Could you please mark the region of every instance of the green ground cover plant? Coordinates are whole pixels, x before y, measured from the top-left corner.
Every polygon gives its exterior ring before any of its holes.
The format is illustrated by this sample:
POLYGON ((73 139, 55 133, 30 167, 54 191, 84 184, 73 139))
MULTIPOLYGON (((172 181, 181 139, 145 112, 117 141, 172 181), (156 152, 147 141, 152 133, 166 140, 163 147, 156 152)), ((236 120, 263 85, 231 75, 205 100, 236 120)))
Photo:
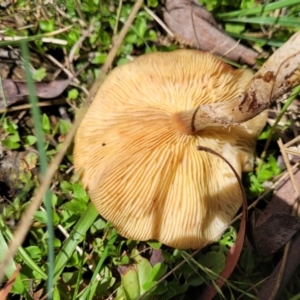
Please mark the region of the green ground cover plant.
MULTIPOLYGON (((1 48, 9 51, 17 57, 4 62, 1 58, 1 77, 5 76, 4 71, 8 65, 10 75, 17 80, 26 81, 29 92, 29 105, 17 103, 13 108, 2 108, 0 120, 0 157, 1 161, 0 182, 0 262, 4 259, 10 241, 14 239, 14 232, 44 178, 52 171, 51 183, 43 197, 43 202, 37 205, 30 230, 23 233, 24 242, 17 249, 15 256, 8 261, 2 288, 18 269, 14 283, 9 289, 8 299, 193 299, 211 280, 215 280, 224 268, 226 256, 236 238, 239 220, 232 224, 219 241, 196 253, 174 249, 155 241, 143 242, 128 240, 118 235, 113 225, 99 216, 89 199, 72 168, 72 144, 65 148, 65 143, 73 129, 72 124, 80 114, 80 109, 87 98, 92 85, 107 60, 121 30, 137 1, 113 0, 108 1, 96 0, 38 1, 17 0, 0 11, 1 48), (53 100, 41 102, 36 96, 34 82, 54 80, 72 78, 68 89, 53 100), (61 152, 61 159, 54 173, 49 166, 61 152)), ((245 0, 240 1, 226 0, 205 1, 201 2, 223 27, 228 34, 262 53, 256 65, 261 65, 275 49, 287 41, 289 37, 300 29, 300 2, 293 0, 267 1, 245 0)), ((280 151, 276 141, 280 137, 287 141, 299 136, 300 128, 293 124, 300 121, 299 109, 294 101, 300 91, 295 89, 290 98, 284 99, 270 110, 275 112, 259 137, 254 171, 244 175, 243 181, 250 205, 265 192, 265 196, 258 206, 263 208, 271 193, 270 188, 285 170, 284 164, 280 164, 280 151)), ((137 13, 113 61, 113 67, 123 64, 142 54, 158 51, 170 51, 182 47, 180 43, 169 36, 146 10, 150 10, 159 17, 164 3, 157 0, 147 0, 137 13)), ((225 299, 256 299, 257 291, 272 271, 278 260, 279 253, 267 256, 260 256, 248 246, 243 252, 235 272, 226 283, 225 289, 219 292, 218 297, 225 299)), ((282 299, 299 299, 300 278, 296 272, 282 294, 282 299)))

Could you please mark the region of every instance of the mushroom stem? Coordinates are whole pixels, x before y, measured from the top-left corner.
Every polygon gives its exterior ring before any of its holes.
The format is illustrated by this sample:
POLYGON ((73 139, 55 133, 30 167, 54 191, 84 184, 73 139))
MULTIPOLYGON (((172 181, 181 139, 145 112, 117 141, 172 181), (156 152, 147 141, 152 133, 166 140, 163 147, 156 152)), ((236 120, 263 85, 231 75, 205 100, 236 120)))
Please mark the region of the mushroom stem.
POLYGON ((223 126, 230 123, 227 119, 231 116, 227 114, 224 119, 224 121, 222 117, 216 117, 217 115, 215 111, 218 110, 218 105, 215 104, 211 105, 199 106, 194 109, 186 111, 183 111, 176 113, 172 116, 172 120, 179 131, 183 132, 185 134, 190 135, 195 134, 200 131, 206 128, 210 127, 214 127, 223 126))
MULTIPOLYGON (((236 125, 247 121, 253 118, 257 113, 253 116, 253 111, 245 111, 241 110, 241 104, 236 103, 239 101, 228 101, 223 103, 216 103, 205 105, 199 106, 194 109, 186 111, 175 113, 172 117, 172 121, 175 123, 178 130, 186 134, 191 135, 196 133, 206 128, 211 127, 225 127, 229 125, 236 125)), ((267 107, 263 108, 264 109, 259 108, 259 113, 267 107)))
POLYGON ((244 92, 240 93, 236 98, 225 102, 220 102, 199 106, 191 110, 179 112, 173 115, 172 119, 179 130, 187 134, 193 134, 208 127, 225 127, 229 125, 234 125, 248 121, 267 109, 269 105, 281 96, 289 91, 300 83, 300 53, 299 49, 300 45, 300 32, 297 32, 280 48, 274 53, 253 77, 247 86, 244 92))

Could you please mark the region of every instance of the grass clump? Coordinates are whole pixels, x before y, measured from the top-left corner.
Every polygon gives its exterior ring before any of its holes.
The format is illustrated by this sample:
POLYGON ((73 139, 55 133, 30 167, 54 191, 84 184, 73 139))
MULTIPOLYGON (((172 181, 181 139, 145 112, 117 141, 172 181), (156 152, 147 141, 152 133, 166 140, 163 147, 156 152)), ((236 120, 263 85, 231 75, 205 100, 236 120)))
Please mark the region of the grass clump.
MULTIPOLYGON (((0 12, 1 22, 0 29, 4 36, 0 44, 1 49, 8 51, 10 59, 2 59, 1 77, 29 82, 30 106, 16 104, 13 109, 3 109, 1 117, 1 175, 0 260, 3 259, 16 227, 49 170, 49 165, 62 153, 56 172, 52 170, 51 183, 42 203, 38 203, 30 230, 23 233, 23 242, 13 259, 9 260, 5 273, 8 280, 18 270, 14 283, 10 289, 8 299, 134 299, 195 299, 195 294, 222 271, 228 251, 236 239, 236 224, 230 227, 219 241, 192 257, 190 251, 185 252, 167 247, 155 241, 143 242, 127 240, 118 235, 113 226, 100 217, 89 201, 89 197, 72 172, 72 145, 65 147, 65 142, 72 131, 72 122, 76 119, 93 83, 96 79, 136 1, 96 1, 84 0, 47 2, 47 4, 38 4, 34 1, 18 0, 0 12), (72 82, 65 92, 52 101, 40 102, 36 99, 32 81, 53 81, 72 77, 72 82)), ((281 45, 299 28, 300 6, 298 2, 290 0, 272 1, 264 5, 255 0, 241 1, 201 1, 224 27, 228 34, 239 39, 247 45, 262 53, 259 63, 264 61, 275 48, 281 45)), ((263 132, 258 143, 258 155, 255 171, 245 175, 244 180, 248 195, 253 201, 274 183, 277 176, 283 172, 284 166, 279 164, 280 152, 275 141, 280 137, 287 141, 299 136, 299 111, 292 104, 293 98, 272 108, 268 125, 263 132)), ((156 0, 148 0, 136 15, 113 61, 113 66, 120 65, 142 54, 157 51, 170 51, 181 46, 164 32, 144 8, 150 9, 159 16, 163 3, 156 0)), ((254 298, 258 289, 273 269, 279 255, 261 257, 248 247, 243 253, 238 266, 223 295, 226 299, 229 295, 237 299, 244 296, 254 298)), ((299 289, 299 278, 295 275, 290 284, 285 290, 282 299, 294 297, 299 289)), ((300 91, 294 90, 294 98, 300 91)))

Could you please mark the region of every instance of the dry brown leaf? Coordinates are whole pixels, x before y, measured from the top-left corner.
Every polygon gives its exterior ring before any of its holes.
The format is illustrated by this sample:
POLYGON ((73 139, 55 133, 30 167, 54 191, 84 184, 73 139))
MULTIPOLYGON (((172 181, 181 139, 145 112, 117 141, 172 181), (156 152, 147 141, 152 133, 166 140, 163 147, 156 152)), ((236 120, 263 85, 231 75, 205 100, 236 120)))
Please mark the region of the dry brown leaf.
POLYGON ((13 151, 9 151, 0 157, 0 202, 2 197, 12 199, 17 196, 20 192, 24 190, 25 185, 24 181, 25 179, 29 180, 32 176, 37 175, 37 171, 35 170, 38 159, 38 155, 32 151, 25 151, 21 152, 13 151))
MULTIPOLYGON (((2 82, 2 93, 0 90, 0 108, 4 108, 17 102, 23 100, 23 97, 29 95, 29 93, 26 82, 20 82, 14 81, 10 79, 3 79, 2 82)), ((56 80, 49 82, 35 82, 36 97, 37 96, 41 98, 48 99, 54 98, 60 95, 68 86, 70 82, 70 78, 66 80, 56 80)))
MULTIPOLYGON (((300 222, 298 217, 292 216, 292 211, 295 200, 295 194, 291 180, 288 178, 274 194, 271 200, 265 209, 257 216, 253 216, 252 221, 251 228, 249 232, 251 241, 255 250, 261 255, 268 255, 273 253, 286 244, 299 229, 300 227, 300 222)), ((294 174, 296 182, 300 182, 300 170, 297 170, 295 174, 294 174)))
POLYGON ((218 26, 212 15, 197 3, 191 0, 167 0, 165 5, 164 14, 164 19, 166 23, 171 30, 180 41, 199 49, 206 51, 213 51, 214 53, 234 61, 245 63, 251 65, 255 65, 255 59, 258 54, 254 51, 240 44, 229 36, 223 31, 218 26))
POLYGON ((276 252, 288 242, 296 233, 300 227, 300 220, 296 217, 286 213, 279 212, 275 212, 268 216, 262 224, 256 225, 256 220, 254 220, 254 226, 252 229, 252 240, 253 246, 256 251, 259 255, 268 255, 272 254, 276 252))
POLYGON ((150 262, 152 266, 154 266, 158 263, 162 263, 164 262, 164 258, 162 252, 162 250, 160 249, 152 249, 151 257, 150 258, 150 262))
MULTIPOLYGON (((283 291, 298 267, 300 262, 300 250, 299 252, 300 244, 300 232, 296 232, 298 233, 292 239, 287 260, 285 263, 285 268, 275 299, 279 299, 280 295, 283 291)), ((282 261, 281 259, 276 266, 272 273, 268 278, 257 295, 257 299, 264 300, 269 300, 272 293, 273 293, 279 272, 281 267, 282 261)))

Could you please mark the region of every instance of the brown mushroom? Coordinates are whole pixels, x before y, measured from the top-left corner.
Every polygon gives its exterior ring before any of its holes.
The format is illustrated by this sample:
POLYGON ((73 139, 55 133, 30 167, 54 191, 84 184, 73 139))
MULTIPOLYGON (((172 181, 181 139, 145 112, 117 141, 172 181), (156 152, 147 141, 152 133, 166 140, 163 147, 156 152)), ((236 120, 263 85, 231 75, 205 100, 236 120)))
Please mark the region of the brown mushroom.
POLYGON ((131 62, 116 68, 110 73, 98 91, 93 102, 79 128, 75 138, 74 161, 75 171, 81 170, 81 180, 91 199, 101 216, 113 223, 121 235, 134 240, 146 240, 155 239, 167 245, 178 248, 200 248, 220 237, 241 205, 241 193, 235 176, 223 160, 209 153, 197 150, 197 146, 201 145, 213 149, 222 155, 229 161, 239 174, 252 168, 254 146, 257 137, 266 121, 265 113, 241 125, 212 127, 207 124, 205 129, 197 130, 198 125, 203 128, 202 120, 194 120, 193 116, 200 105, 229 101, 236 98, 245 88, 252 77, 250 70, 235 70, 209 53, 191 50, 178 50, 170 53, 155 53, 144 55, 131 62))

